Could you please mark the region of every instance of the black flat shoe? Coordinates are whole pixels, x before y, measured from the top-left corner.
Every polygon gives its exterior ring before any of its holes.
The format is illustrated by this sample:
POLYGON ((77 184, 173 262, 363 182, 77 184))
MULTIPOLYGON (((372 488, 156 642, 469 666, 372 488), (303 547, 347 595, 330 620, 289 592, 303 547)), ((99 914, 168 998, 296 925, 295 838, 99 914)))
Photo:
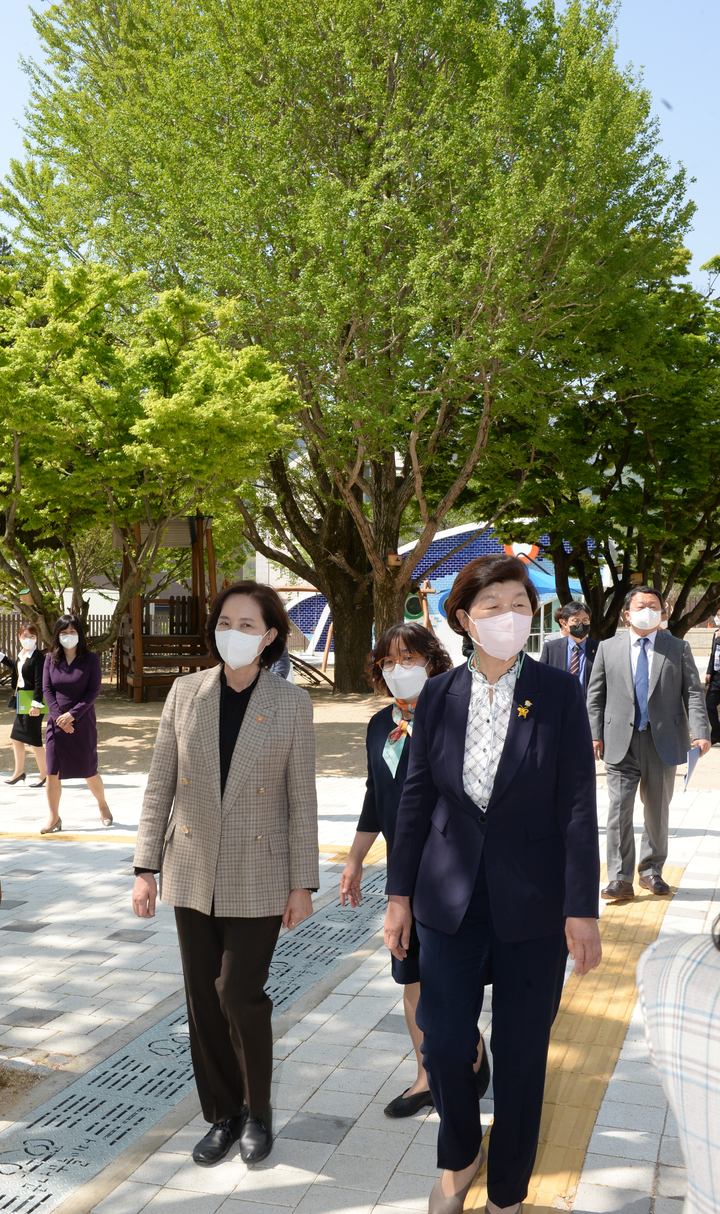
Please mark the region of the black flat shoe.
POLYGON ((43 779, 29 786, 34 789, 44 788, 46 784, 46 778, 43 779))
POLYGON ((5 781, 6 784, 11 786, 16 784, 21 781, 24 782, 26 777, 24 771, 19 775, 11 779, 5 781))
POLYGON ((210 1166, 222 1160, 239 1137, 247 1115, 245 1108, 242 1113, 234 1117, 214 1124, 203 1139, 199 1141, 193 1150, 192 1156, 195 1163, 201 1166, 210 1166))
POLYGON ((385 1115, 391 1118, 400 1118, 412 1116, 424 1107, 434 1107, 432 1095, 428 1090, 408 1096, 402 1094, 389 1103, 384 1110, 385 1115))
POLYGON ((269 1104, 265 1114, 263 1117, 252 1118, 246 1117, 240 1133, 240 1154, 244 1163, 253 1163, 262 1161, 270 1154, 273 1145, 272 1124, 272 1108, 269 1104))
POLYGON ((489 1086, 491 1075, 488 1055, 483 1041, 483 1052, 480 1066, 476 1074, 477 1092, 479 1101, 483 1098, 489 1086))

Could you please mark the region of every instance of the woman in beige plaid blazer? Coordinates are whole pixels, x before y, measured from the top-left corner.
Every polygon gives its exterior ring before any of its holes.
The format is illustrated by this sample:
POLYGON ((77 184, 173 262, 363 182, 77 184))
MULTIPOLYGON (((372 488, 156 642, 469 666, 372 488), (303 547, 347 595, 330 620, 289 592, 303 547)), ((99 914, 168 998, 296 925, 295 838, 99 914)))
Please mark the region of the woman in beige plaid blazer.
POLYGON ((156 907, 155 872, 160 872, 160 898, 175 907, 186 992, 192 1060, 204 1116, 213 1126, 192 1153, 196 1163, 207 1166, 223 1158, 238 1138, 243 1160, 253 1163, 269 1155, 272 1145, 270 1090, 272 1067, 271 1001, 264 989, 281 924, 291 929, 313 912, 310 895, 319 885, 314 735, 311 702, 307 692, 268 671, 285 649, 290 623, 278 594, 269 587, 243 581, 218 594, 208 621, 205 639, 221 665, 175 680, 161 718, 137 836, 133 908, 140 917, 152 917, 156 907))

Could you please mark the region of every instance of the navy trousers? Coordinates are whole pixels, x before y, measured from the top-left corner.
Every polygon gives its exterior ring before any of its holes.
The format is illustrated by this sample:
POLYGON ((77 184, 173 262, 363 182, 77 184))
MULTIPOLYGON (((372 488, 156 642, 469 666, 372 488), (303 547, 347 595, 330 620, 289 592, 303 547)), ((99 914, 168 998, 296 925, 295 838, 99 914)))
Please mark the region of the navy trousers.
POLYGON ((488 1162, 488 1196, 500 1208, 525 1200, 538 1146, 549 1038, 561 997, 567 953, 564 934, 512 943, 502 942, 494 931, 483 858, 470 905, 457 933, 451 936, 419 923, 421 992, 416 1021, 424 1034, 423 1057, 435 1106, 440 1117, 438 1141, 438 1167, 458 1171, 470 1166, 478 1154, 482 1137, 473 1064, 476 1059, 479 1038, 478 1021, 482 1007, 485 985, 492 983, 492 1037, 494 1116, 488 1162))

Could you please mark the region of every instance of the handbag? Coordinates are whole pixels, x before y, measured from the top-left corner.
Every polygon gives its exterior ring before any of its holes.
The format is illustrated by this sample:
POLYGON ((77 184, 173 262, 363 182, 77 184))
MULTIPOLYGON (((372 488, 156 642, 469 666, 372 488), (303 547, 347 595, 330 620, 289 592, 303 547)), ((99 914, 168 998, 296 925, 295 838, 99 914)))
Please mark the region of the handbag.
MULTIPOLYGON (((34 697, 34 692, 30 689, 19 689, 17 693, 17 709, 18 715, 24 715, 28 714, 31 708, 34 697)), ((39 715, 48 715, 49 709, 43 697, 43 706, 39 710, 39 715)))

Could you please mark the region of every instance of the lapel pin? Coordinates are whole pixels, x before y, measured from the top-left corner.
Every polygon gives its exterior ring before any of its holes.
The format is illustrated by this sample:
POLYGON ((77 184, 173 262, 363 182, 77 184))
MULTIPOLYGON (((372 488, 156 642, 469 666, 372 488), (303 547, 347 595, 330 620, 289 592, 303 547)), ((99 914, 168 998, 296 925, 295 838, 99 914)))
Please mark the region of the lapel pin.
POLYGON ((525 704, 528 708, 529 707, 532 705, 532 702, 526 699, 525 704))
POLYGON ((263 722, 263 716, 258 716, 257 719, 258 722, 263 722))
POLYGON ((529 708, 525 706, 518 706, 518 715, 524 719, 528 716, 529 708))

